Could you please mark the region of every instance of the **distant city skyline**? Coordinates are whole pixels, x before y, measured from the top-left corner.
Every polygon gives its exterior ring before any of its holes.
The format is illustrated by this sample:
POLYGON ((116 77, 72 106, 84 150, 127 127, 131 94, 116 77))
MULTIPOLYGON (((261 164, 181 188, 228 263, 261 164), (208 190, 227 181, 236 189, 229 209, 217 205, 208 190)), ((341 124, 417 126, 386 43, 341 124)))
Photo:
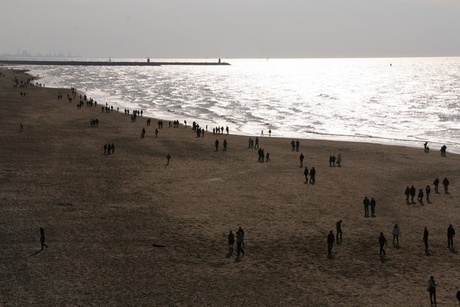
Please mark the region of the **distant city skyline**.
POLYGON ((454 0, 284 0, 235 0, 230 2, 221 0, 119 0, 101 1, 79 0, 70 1, 64 0, 21 1, 20 7, 15 1, 8 0, 1 4, 3 25, 0 29, 0 55, 26 52, 30 55, 55 55, 91 57, 210 58, 292 58, 315 57, 375 57, 460 56, 460 17, 460 1, 454 0))

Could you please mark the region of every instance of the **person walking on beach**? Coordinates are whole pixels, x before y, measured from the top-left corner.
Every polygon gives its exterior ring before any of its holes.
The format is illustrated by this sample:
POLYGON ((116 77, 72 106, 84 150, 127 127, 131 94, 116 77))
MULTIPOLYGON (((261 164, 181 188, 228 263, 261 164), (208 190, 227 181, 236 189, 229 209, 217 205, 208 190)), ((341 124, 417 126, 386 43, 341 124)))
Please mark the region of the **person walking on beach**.
POLYGON ((428 241, 429 233, 426 226, 425 228, 424 226, 423 240, 425 247, 425 251, 428 251, 428 241))
POLYGON ((433 276, 432 275, 428 281, 428 285, 427 290, 429 292, 430 296, 430 300, 431 306, 435 306, 437 305, 436 298, 436 283, 433 276))
POLYGON ((312 167, 310 171, 310 184, 314 185, 316 180, 316 171, 314 167, 312 167))
POLYGON ((303 167, 304 156, 302 152, 299 157, 300 163, 300 168, 303 167))
POLYGON ((224 139, 223 144, 223 150, 226 151, 227 147, 227 141, 228 140, 224 139))
POLYGON ((333 244, 335 240, 335 238, 332 230, 331 230, 327 237, 328 251, 328 255, 331 255, 332 254, 332 250, 333 244))
POLYGON ((44 228, 42 227, 40 227, 40 237, 41 249, 42 251, 44 247, 47 248, 48 246, 49 245, 45 244, 45 237, 44 228))
POLYGON ((376 202, 374 198, 371 198, 370 205, 371 211, 371 215, 372 217, 376 217, 375 212, 376 202))
POLYGON ((383 232, 381 232, 378 240, 380 248, 380 257, 384 257, 386 254, 385 249, 384 251, 384 246, 388 244, 387 243, 386 239, 383 234, 383 232))
POLYGON ((245 253, 243 247, 244 249, 244 232, 240 227, 236 234, 237 234, 237 256, 239 257, 241 256, 239 255, 244 256, 245 253))
POLYGON ((235 240, 234 235, 232 231, 231 229, 228 235, 228 241, 229 255, 231 256, 233 253, 235 240))
POLYGON ((436 178, 433 183, 435 189, 435 193, 439 194, 438 185, 439 187, 439 182, 440 182, 439 178, 436 178))
POLYGON ((423 199, 424 195, 423 190, 421 187, 418 192, 418 196, 417 201, 418 199, 419 203, 423 205, 423 199))
POLYGON ((445 176, 442 183, 444 187, 444 190, 445 194, 448 194, 448 191, 449 181, 445 176))
POLYGON ((168 166, 171 158, 171 155, 168 153, 167 157, 166 155, 167 161, 166 165, 168 166))
POLYGON ((404 194, 406 197, 406 203, 409 203, 410 190, 411 189, 407 186, 405 190, 404 194))
POLYGON ((367 217, 369 216, 369 206, 370 202, 368 198, 367 197, 366 195, 363 201, 364 209, 364 216, 367 217))
POLYGON ((429 185, 427 185, 425 189, 426 199, 427 203, 430 203, 430 199, 429 198, 431 191, 431 189, 429 185))
POLYGON ((412 185, 410 189, 410 191, 411 203, 414 204, 415 202, 414 203, 414 199, 416 192, 416 188, 412 185))
POLYGON ((219 145, 219 141, 217 138, 215 141, 215 151, 218 151, 219 145))
POLYGON ((308 166, 305 166, 304 170, 305 182, 303 183, 308 184, 308 177, 309 171, 307 167, 308 166))
POLYGON ((392 233, 393 235, 393 245, 398 247, 399 247, 399 239, 400 229, 398 225, 399 224, 395 224, 395 227, 394 225, 392 233), (395 239, 396 240, 396 246, 395 244, 395 239))
POLYGON ((340 220, 336 222, 336 239, 337 243, 341 242, 342 240, 342 220, 340 220))
POLYGON ((453 241, 453 237, 455 237, 455 231, 452 225, 453 224, 450 224, 447 230, 448 244, 448 248, 453 251, 454 249, 453 241))
POLYGON ((338 167, 342 166, 341 165, 342 159, 341 154, 338 154, 336 162, 338 167))

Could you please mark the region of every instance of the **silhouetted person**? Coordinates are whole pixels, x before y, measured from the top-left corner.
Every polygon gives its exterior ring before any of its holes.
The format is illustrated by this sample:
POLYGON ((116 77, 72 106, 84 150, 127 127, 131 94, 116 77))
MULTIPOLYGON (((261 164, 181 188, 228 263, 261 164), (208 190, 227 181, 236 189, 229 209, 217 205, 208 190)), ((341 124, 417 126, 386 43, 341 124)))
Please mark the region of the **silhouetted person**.
POLYGON ((429 233, 426 226, 425 228, 424 226, 423 241, 425 245, 425 251, 428 251, 428 241, 429 233))
POLYGON ((228 243, 229 251, 229 255, 232 255, 233 253, 235 240, 234 235, 230 229, 230 231, 228 235, 228 243))
POLYGON ((308 177, 309 171, 307 167, 308 166, 305 166, 304 171, 305 180, 305 184, 308 184, 308 177))
POLYGON ((410 190, 411 189, 407 186, 405 190, 404 194, 406 197, 406 203, 409 203, 410 190))
POLYGON ((219 145, 219 141, 217 138, 215 141, 215 151, 218 151, 219 145))
POLYGON ((226 151, 227 147, 227 141, 228 140, 224 139, 223 144, 223 150, 226 151))
POLYGON ((314 167, 312 167, 310 171, 310 182, 313 186, 315 184, 316 178, 316 171, 314 167))
POLYGON ((428 142, 425 142, 424 145, 424 152, 429 152, 428 142))
POLYGON ((367 197, 366 195, 363 201, 365 215, 364 213, 364 216, 367 217, 369 216, 369 206, 370 202, 368 198, 367 197))
POLYGON ((449 181, 445 176, 442 183, 444 187, 444 191, 447 195, 448 193, 448 191, 449 181))
POLYGON ((426 197, 426 201, 429 202, 430 202, 429 195, 430 197, 431 189, 429 185, 427 185, 425 189, 426 197))
POLYGON ((395 225, 392 232, 393 236, 393 245, 395 245, 395 239, 396 241, 396 246, 399 246, 399 239, 400 229, 398 225, 399 224, 395 224, 395 225))
POLYGON ((299 157, 300 163, 300 168, 303 167, 304 156, 302 152, 299 157))
POLYGON ((386 253, 384 249, 384 246, 388 244, 387 243, 386 239, 383 234, 383 232, 381 232, 378 240, 380 248, 380 257, 382 257, 386 255, 386 253))
POLYGON ((412 185, 410 189, 411 204, 412 203, 414 203, 414 199, 416 192, 416 190, 414 186, 412 185))
POLYGON ((452 250, 454 250, 453 242, 453 238, 455 235, 455 231, 452 225, 453 224, 450 224, 447 230, 448 244, 448 248, 452 250))
POLYGON ((446 145, 443 145, 440 150, 441 154, 441 156, 445 157, 446 155, 446 147, 447 149, 446 145))
POLYGON ((440 182, 439 178, 436 178, 433 183, 435 189, 435 193, 439 193, 438 186, 439 186, 439 182, 440 182))
POLYGON ((342 159, 341 154, 338 154, 338 156, 336 162, 338 167, 342 166, 341 165, 342 159))
POLYGON ((435 305, 435 306, 437 305, 436 298, 436 284, 433 276, 432 275, 428 281, 428 285, 427 289, 428 293, 429 291, 430 297, 431 306, 435 305))
POLYGON ((239 255, 244 256, 245 253, 243 247, 244 249, 244 231, 242 231, 241 227, 240 227, 236 234, 237 234, 237 256, 239 257, 241 256, 239 255))
POLYGON ((374 217, 376 216, 375 213, 376 202, 374 198, 371 198, 370 204, 371 212, 371 216, 374 217))
POLYGON ((419 203, 423 204, 423 198, 424 196, 423 189, 420 188, 418 192, 418 196, 417 201, 418 199, 419 203))
POLYGON ((337 242, 342 241, 342 220, 338 220, 340 221, 336 222, 336 240, 337 242))
POLYGON ((45 245, 45 237, 44 228, 40 227, 40 237, 41 249, 42 251, 45 246, 47 248, 48 247, 46 243, 45 245))
POLYGON ((270 160, 270 155, 267 151, 266 156, 266 162, 269 162, 270 160))
POLYGON ((332 230, 331 230, 327 237, 328 251, 328 255, 331 255, 332 251, 333 244, 335 240, 335 238, 332 230))
POLYGON ((168 153, 167 157, 167 161, 166 165, 170 165, 169 164, 171 158, 171 155, 168 153))

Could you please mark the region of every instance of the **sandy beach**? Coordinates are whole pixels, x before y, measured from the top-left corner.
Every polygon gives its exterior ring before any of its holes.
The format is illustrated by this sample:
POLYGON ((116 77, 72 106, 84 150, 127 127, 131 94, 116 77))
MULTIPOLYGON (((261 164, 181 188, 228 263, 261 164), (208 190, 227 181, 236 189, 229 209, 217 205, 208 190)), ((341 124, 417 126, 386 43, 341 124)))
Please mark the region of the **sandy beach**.
MULTIPOLYGON (((0 201, 0 306, 52 306, 418 306, 429 306, 427 282, 431 275, 436 278, 438 306, 457 306, 455 295, 460 288, 460 254, 447 248, 447 229, 450 223, 460 234, 460 156, 451 154, 441 157, 438 147, 426 153, 420 148, 300 139, 300 152, 291 151, 291 139, 259 136, 260 146, 270 154, 270 162, 258 163, 257 150, 248 147, 248 137, 223 134, 213 135, 211 126, 202 138, 191 130, 192 118, 177 118, 181 124, 178 128, 169 127, 166 121, 155 138, 158 118, 148 127, 146 117, 138 117, 133 123, 123 110, 107 112, 101 111, 106 102, 98 101, 97 106, 76 108, 81 92, 69 103, 70 89, 58 89, 39 86, 15 87, 14 79, 28 81, 30 75, 0 67, 0 201), (245 257, 229 256, 227 242, 229 230, 236 232, 240 225, 245 231, 245 257), (431 185, 430 202, 405 203, 404 189, 412 184, 417 189, 431 185), (333 245, 332 256, 328 256, 326 237, 339 219, 343 221, 343 242, 333 245), (299 158, 301 152, 305 157, 304 166, 316 168, 316 184, 306 184, 299 158), (365 196, 376 199, 376 217, 364 217, 363 200, 365 196), (439 194, 434 192, 433 181, 446 177, 450 180, 448 195, 440 183, 439 194), (378 239, 381 231, 387 237, 386 257, 380 258, 378 239), (400 226, 399 247, 392 245, 392 230, 395 223, 400 226), (329 156, 342 156, 342 167, 329 167, 329 156), (44 227, 48 248, 41 250, 39 227, 44 227), (425 252, 422 239, 424 227, 429 230, 429 251, 425 252), (103 146, 112 142, 116 149, 114 154, 105 155, 103 146), (99 119, 98 127, 91 127, 90 119, 99 119), (222 150, 224 138, 228 141, 227 151, 222 150), (217 152, 214 146, 217 138, 220 146, 217 152), (146 131, 145 138, 140 138, 143 127, 146 131), (166 166, 168 152, 173 157, 166 166)), ((459 238, 454 238, 454 246, 460 246, 459 238)))

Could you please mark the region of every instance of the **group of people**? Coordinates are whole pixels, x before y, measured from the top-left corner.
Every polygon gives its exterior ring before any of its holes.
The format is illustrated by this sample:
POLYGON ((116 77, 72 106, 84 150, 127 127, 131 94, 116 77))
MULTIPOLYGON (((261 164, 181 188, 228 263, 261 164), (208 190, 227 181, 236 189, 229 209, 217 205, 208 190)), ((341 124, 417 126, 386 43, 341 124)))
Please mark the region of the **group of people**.
POLYGON ((329 166, 331 167, 335 167, 337 165, 339 168, 341 165, 341 161, 342 159, 341 154, 337 154, 339 155, 336 157, 333 155, 329 157, 329 166))
MULTIPOLYGON (((336 235, 334 236, 332 229, 327 237, 328 251, 328 255, 331 255, 333 243, 335 242, 340 243, 342 240, 342 220, 336 221, 336 235)), ((452 251, 455 251, 453 239, 455 236, 455 230, 451 223, 447 229, 448 248, 452 251)), ((379 250, 380 257, 384 257, 386 254, 384 247, 387 245, 387 241, 382 231, 380 233, 378 240, 380 248, 380 252, 379 250)), ((395 224, 392 231, 393 239, 392 243, 395 247, 399 247, 399 237, 401 233, 399 225, 395 224)), ((429 232, 427 228, 428 227, 424 227, 423 235, 422 239, 424 243, 425 247, 425 252, 429 251, 428 243, 429 232)))
POLYGON ((291 143, 291 150, 294 151, 298 152, 300 149, 300 143, 297 139, 296 141, 292 140, 291 143))
POLYGON ((364 209, 364 216, 367 217, 371 216, 372 217, 376 217, 375 212, 376 202, 374 198, 370 198, 372 199, 370 201, 366 195, 363 201, 364 209), (370 208, 370 216, 369 213, 369 206, 370 208))
POLYGON ((104 145, 104 155, 107 155, 114 154, 115 150, 115 147, 113 143, 108 143, 104 145))
POLYGON ((316 181, 316 171, 315 167, 312 167, 309 172, 307 165, 306 167, 305 165, 304 171, 305 181, 304 183, 306 184, 310 183, 310 184, 314 185, 316 181), (308 176, 310 176, 309 180, 308 177, 308 176))
MULTIPOLYGON (((417 199, 420 204, 424 204, 423 203, 424 196, 426 196, 426 200, 429 204, 430 198, 431 188, 428 184, 425 188, 425 192, 426 194, 425 195, 422 188, 418 189, 417 199)), ((409 203, 409 199, 410 197, 410 201, 413 205, 415 203, 414 199, 416 195, 416 188, 412 185, 411 187, 407 186, 405 190, 404 194, 406 198, 406 203, 410 204, 409 203)))
POLYGON ((256 136, 255 140, 250 137, 248 141, 248 149, 252 148, 257 149, 259 148, 259 138, 257 137, 256 136))
MULTIPOLYGON (((240 227, 239 227, 236 233, 237 251, 237 257, 244 256, 245 252, 244 251, 244 230, 240 227)), ((234 249, 235 237, 232 231, 233 230, 230 230, 228 236, 228 246, 229 250, 228 255, 229 257, 233 255, 234 249)))
MULTIPOLYGON (((424 195, 424 190, 421 188, 418 189, 417 199, 420 204, 423 204, 423 200, 425 196, 428 203, 430 202, 431 187, 428 184, 425 188, 425 193, 424 195)), ((416 189, 413 184, 411 187, 407 186, 405 190, 404 194, 406 198, 406 202, 409 203, 409 199, 410 197, 410 202, 414 204, 415 203, 414 199, 416 195, 416 189)), ((448 192, 449 180, 445 176, 442 182, 444 189, 445 194, 446 194, 450 193, 448 192)), ((434 187, 435 193, 439 194, 439 185, 440 181, 439 178, 436 178, 433 183, 434 187)))

